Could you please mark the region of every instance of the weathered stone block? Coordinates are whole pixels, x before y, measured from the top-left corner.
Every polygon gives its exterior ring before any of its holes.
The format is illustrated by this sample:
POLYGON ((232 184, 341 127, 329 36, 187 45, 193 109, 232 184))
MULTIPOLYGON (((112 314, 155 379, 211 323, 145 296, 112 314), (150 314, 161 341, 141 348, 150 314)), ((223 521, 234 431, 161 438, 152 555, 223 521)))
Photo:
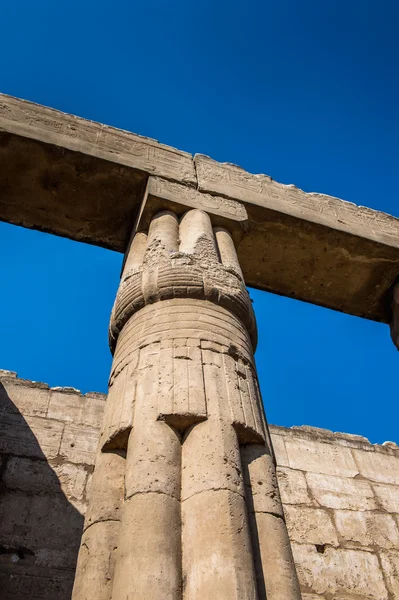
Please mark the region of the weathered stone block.
POLYGON ((330 598, 336 598, 350 596, 364 600, 388 600, 388 594, 379 564, 377 556, 369 552, 347 549, 325 548, 324 552, 319 552, 314 545, 301 545, 294 543, 293 550, 299 578, 302 586, 310 592, 318 594, 326 594, 330 598))
POLYGON ((2 597, 6 600, 69 600, 71 596, 73 581, 72 573, 69 578, 65 578, 65 573, 59 573, 53 577, 49 577, 41 574, 39 575, 20 573, 16 576, 6 572, 0 573, 0 586, 2 597))
POLYGON ((0 533, 0 545, 7 547, 11 546, 17 548, 22 547, 35 553, 40 550, 47 558, 50 562, 54 559, 51 550, 55 550, 54 561, 57 552, 67 550, 62 564, 63 568, 74 568, 83 524, 83 518, 74 508, 62 494, 43 496, 31 495, 18 491, 0 495, 0 518, 2 525, 0 533), (45 550, 49 551, 46 555, 45 550))
POLYGON ((105 396, 96 396, 92 395, 84 396, 80 394, 61 391, 50 390, 50 398, 48 410, 48 417, 62 421, 73 422, 75 425, 80 424, 87 425, 94 428, 101 426, 103 416, 105 401, 105 396))
POLYGON ((288 456, 289 466, 294 469, 344 477, 355 477, 358 473, 358 469, 349 448, 339 446, 330 444, 315 442, 302 439, 291 439, 287 437, 284 441, 288 456))
POLYGON ((0 158, 0 185, 4 193, 0 213, 0 219, 122 251, 126 248, 130 225, 136 216, 148 176, 155 175, 184 184, 204 196, 204 192, 243 201, 247 204, 250 224, 249 231, 238 251, 247 284, 373 319, 388 321, 386 295, 399 270, 398 221, 393 217, 324 195, 306 193, 291 185, 282 185, 263 175, 253 175, 231 164, 222 164, 200 155, 192 156, 149 139, 6 96, 0 96, 0 135, 2 139, 0 158))
POLYGON ((180 588, 181 551, 180 546, 180 505, 177 499, 161 493, 140 493, 128 499, 125 503, 118 548, 118 557, 114 579, 113 594, 115 598, 156 598, 177 598, 175 590, 180 588), (134 532, 134 545, 128 532, 134 532), (137 569, 131 569, 132 564, 137 565, 137 569))
POLYGON ((52 494, 61 493, 61 489, 59 479, 57 474, 49 464, 44 460, 32 460, 29 458, 10 456, 7 463, 5 472, 3 476, 3 480, 8 489, 18 490, 42 496, 52 494))
POLYGON ((373 481, 392 484, 399 485, 399 452, 394 455, 379 451, 372 452, 374 453, 363 452, 359 450, 353 450, 354 456, 358 465, 360 473, 362 476, 373 481))
POLYGON ((374 494, 375 492, 376 499, 381 508, 385 510, 390 513, 399 513, 399 486, 387 485, 373 484, 374 494))
MULTIPOLYGON (((279 485, 303 588, 303 600, 392 600, 399 595, 399 489, 397 477, 398 450, 393 444, 378 448, 355 436, 346 436, 312 428, 285 429, 271 426, 271 431, 278 463, 279 485)), ((47 419, 40 416, 44 408, 42 391, 49 396, 47 387, 6 376, 11 382, 0 421, 0 450, 11 455, 3 459, 3 494, 0 498, 0 545, 6 548, 24 548, 34 553, 21 560, 16 552, 0 556, 0 596, 9 599, 36 598, 40 600, 70 600, 71 585, 86 503, 86 490, 98 436, 98 412, 104 404, 103 396, 94 394, 82 396, 73 390, 52 390, 47 419), (34 402, 28 404, 31 392, 34 402)), ((179 343, 179 352, 183 353, 186 344, 197 348, 200 343, 196 338, 189 344, 182 338, 179 343)), ((262 530, 262 522, 276 517, 260 512, 258 535, 262 530)), ((265 525, 262 540, 274 539, 269 525, 265 525)), ((206 348, 217 353, 227 352, 229 348, 216 346, 206 348)), ((110 480, 107 475, 103 491, 108 493, 110 480)), ((254 474, 254 481, 259 483, 263 477, 254 474)), ((94 586, 95 572, 90 584, 94 586)))
POLYGON ((394 519, 391 515, 368 511, 362 512, 339 510, 335 512, 335 520, 338 531, 345 544, 360 544, 366 548, 370 548, 376 546, 388 549, 395 548, 399 548, 399 532, 394 519))
POLYGON ((250 552, 250 541, 245 519, 245 505, 241 496, 226 489, 217 489, 193 495, 182 503, 182 519, 183 541, 182 549, 183 563, 183 575, 187 581, 187 598, 201 598, 197 590, 202 589, 204 598, 212 598, 213 592, 216 598, 226 597, 236 600, 243 598, 255 598, 253 564, 250 552))
POLYGON ((378 508, 376 503, 371 485, 367 481, 327 475, 323 474, 307 473, 306 477, 310 492, 318 504, 330 508, 356 510, 373 510, 378 508))
POLYGON ((90 479, 90 485, 86 486, 86 498, 88 498, 88 508, 86 514, 85 525, 85 529, 92 527, 95 522, 102 521, 119 521, 125 495, 124 477, 125 473, 125 458, 120 454, 112 452, 97 452, 96 466, 93 474, 90 479))
MULTIPOLYGON (((258 587, 257 600, 264 600, 267 594, 267 599, 291 599, 299 600, 300 596, 299 580, 292 576, 294 564, 291 548, 285 522, 280 518, 272 514, 264 513, 257 513, 256 522, 252 522, 252 531, 256 528, 260 555, 258 560, 255 556, 255 565, 258 587)), ((237 600, 241 600, 242 596, 238 595, 237 600)))
POLYGON ((278 435, 271 433, 271 439, 276 460, 276 464, 281 467, 288 467, 289 465, 288 457, 285 446, 284 440, 284 436, 278 435))
POLYGON ((19 414, 10 414, 4 413, 0 422, 0 452, 24 456, 40 458, 55 458, 59 451, 62 434, 64 427, 63 423, 38 417, 30 416, 25 419, 19 414))
POLYGON ((0 410, 6 412, 15 413, 19 412, 25 416, 37 416, 46 417, 49 400, 49 389, 46 384, 33 382, 6 377, 1 379, 0 384, 0 410))
POLYGON ((70 463, 59 464, 54 466, 54 470, 58 478, 62 491, 70 501, 78 500, 80 501, 84 499, 88 476, 88 472, 84 467, 70 463))
POLYGON ((4 369, 0 369, 0 379, 7 378, 17 379, 17 372, 4 369))
POLYGON ((278 481, 281 497, 283 504, 291 504, 295 505, 300 504, 305 504, 310 505, 314 503, 308 491, 306 479, 304 473, 283 467, 278 467, 277 471, 278 481))
POLYGON ((311 544, 338 546, 338 538, 331 518, 329 513, 322 509, 307 507, 289 506, 285 506, 284 511, 286 518, 289 536, 291 541, 303 544, 311 544))
POLYGON ((381 562, 388 588, 389 592, 392 594, 392 598, 395 599, 399 598, 399 551, 385 551, 380 553, 381 562))
POLYGON ((100 430, 85 426, 72 424, 66 424, 65 429, 60 448, 60 454, 67 460, 73 463, 92 465, 94 464, 95 456, 99 439, 99 431, 100 430))

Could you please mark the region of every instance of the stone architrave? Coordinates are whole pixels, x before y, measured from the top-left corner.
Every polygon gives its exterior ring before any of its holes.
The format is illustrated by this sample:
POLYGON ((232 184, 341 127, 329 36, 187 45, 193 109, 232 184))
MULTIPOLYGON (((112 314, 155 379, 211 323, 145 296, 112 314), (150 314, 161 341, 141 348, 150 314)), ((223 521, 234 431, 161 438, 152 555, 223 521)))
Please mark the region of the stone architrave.
POLYGON ((255 366, 256 326, 251 302, 241 272, 228 219, 224 218, 224 226, 216 225, 211 214, 202 210, 190 209, 185 212, 164 210, 148 217, 148 232, 137 226, 128 249, 110 324, 110 346, 114 353, 107 404, 77 568, 73 600, 179 600, 266 600, 300 600, 301 596, 278 489, 273 452, 261 400, 255 366))
POLYGON ((393 286, 391 292, 391 319, 390 326, 391 338, 393 342, 397 349, 399 349, 399 282, 396 282, 393 286))

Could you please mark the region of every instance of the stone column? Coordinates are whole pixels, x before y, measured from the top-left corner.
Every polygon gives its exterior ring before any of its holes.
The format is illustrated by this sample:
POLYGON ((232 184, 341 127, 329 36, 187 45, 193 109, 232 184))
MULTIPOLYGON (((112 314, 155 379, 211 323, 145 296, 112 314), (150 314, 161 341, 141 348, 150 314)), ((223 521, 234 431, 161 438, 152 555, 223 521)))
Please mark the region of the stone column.
POLYGON ((175 212, 161 211, 152 218, 147 233, 135 233, 129 248, 111 319, 110 340, 114 355, 107 406, 82 542, 73 596, 74 600, 182 600, 297 600, 301 598, 278 490, 273 453, 261 401, 253 355, 256 343, 256 324, 229 227, 213 227, 209 213, 192 208, 179 219, 175 212))

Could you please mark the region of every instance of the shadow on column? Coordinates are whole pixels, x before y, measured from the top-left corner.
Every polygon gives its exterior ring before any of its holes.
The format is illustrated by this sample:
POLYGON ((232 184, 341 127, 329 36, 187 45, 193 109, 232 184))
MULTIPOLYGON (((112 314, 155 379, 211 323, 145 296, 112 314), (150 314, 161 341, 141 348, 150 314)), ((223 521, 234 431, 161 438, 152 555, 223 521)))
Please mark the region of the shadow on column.
MULTIPOLYGON (((12 401, 2 383, 0 383, 0 599, 5 600, 70 600, 84 518, 63 493, 56 470, 67 481, 72 482, 82 474, 83 467, 67 463, 59 456, 51 459, 54 469, 49 463, 35 435, 26 420, 12 401)), ((51 442, 52 431, 49 423, 43 418, 31 417, 31 427, 44 427, 43 435, 51 442)))
POLYGON ((300 600, 301 594, 279 492, 275 466, 274 454, 270 443, 263 444, 250 444, 241 446, 241 457, 245 486, 245 490, 252 542, 253 553, 259 600, 300 600))
MULTIPOLYGON (((243 447, 241 445, 241 457, 245 486, 245 494, 246 498, 250 530, 251 534, 252 548, 257 585, 258 596, 259 600, 267 600, 265 577, 263 570, 262 559, 260 549, 260 544, 259 533, 256 520, 256 514, 254 502, 253 491, 249 473, 249 462, 242 450, 243 447)), ((251 447, 256 449, 260 456, 265 452, 263 445, 252 446, 251 447)))

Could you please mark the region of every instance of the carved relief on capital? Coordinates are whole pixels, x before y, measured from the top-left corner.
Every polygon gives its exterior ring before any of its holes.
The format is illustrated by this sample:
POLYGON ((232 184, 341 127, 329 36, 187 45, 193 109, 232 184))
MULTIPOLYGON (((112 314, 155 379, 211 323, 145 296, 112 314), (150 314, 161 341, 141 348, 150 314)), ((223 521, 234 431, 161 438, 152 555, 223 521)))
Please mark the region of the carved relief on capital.
POLYGON ((110 347, 114 350, 119 333, 132 315, 146 305, 159 301, 177 298, 186 298, 206 300, 221 306, 235 314, 242 322, 248 330, 254 349, 256 345, 256 324, 250 298, 246 289, 232 237, 228 231, 219 227, 213 228, 208 214, 199 210, 190 210, 179 220, 174 213, 166 211, 157 214, 151 222, 148 234, 140 232, 133 237, 127 256, 111 318, 110 329, 110 347))

